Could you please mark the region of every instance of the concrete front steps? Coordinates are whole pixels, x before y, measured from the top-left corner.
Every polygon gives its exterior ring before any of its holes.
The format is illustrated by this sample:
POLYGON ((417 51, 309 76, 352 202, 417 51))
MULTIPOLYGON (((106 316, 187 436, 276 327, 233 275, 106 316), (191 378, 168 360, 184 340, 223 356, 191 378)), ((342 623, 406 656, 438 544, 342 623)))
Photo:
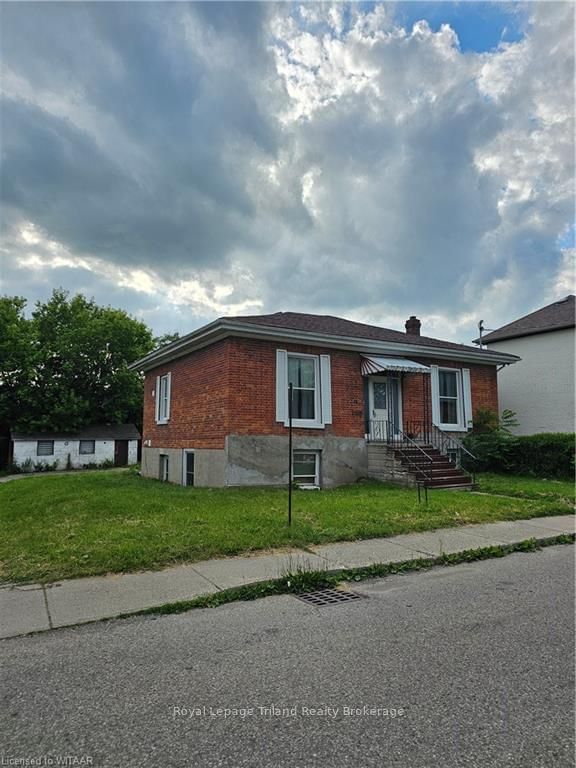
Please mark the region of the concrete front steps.
POLYGON ((464 490, 471 490, 474 486, 471 478, 464 472, 456 467, 438 449, 428 445, 421 445, 422 451, 415 447, 392 447, 384 444, 372 443, 368 445, 368 473, 371 478, 394 482, 409 486, 415 486, 419 483, 429 488, 464 490))

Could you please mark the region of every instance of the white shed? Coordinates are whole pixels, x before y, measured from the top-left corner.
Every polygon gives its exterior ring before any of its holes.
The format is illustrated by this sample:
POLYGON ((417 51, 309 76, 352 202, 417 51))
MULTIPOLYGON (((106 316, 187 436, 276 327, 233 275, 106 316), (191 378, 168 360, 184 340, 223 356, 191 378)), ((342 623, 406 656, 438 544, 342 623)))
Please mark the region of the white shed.
POLYGON ((12 432, 12 463, 27 471, 38 471, 47 466, 56 469, 95 467, 104 465, 117 466, 125 466, 137 463, 140 433, 132 423, 120 425, 93 425, 76 432, 40 432, 28 433, 12 432))

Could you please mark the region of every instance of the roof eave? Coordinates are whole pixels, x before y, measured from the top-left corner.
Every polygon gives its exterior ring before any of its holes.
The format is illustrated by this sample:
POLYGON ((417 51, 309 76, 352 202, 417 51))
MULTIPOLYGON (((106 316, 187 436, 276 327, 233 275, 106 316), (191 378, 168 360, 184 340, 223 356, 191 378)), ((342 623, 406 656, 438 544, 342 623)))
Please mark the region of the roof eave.
POLYGON ((486 350, 474 350, 434 347, 412 343, 407 344, 345 336, 339 336, 314 332, 235 322, 226 320, 218 320, 166 347, 158 350, 130 365, 131 369, 145 372, 204 347, 231 336, 241 336, 266 340, 273 340, 300 343, 307 343, 361 353, 410 355, 420 357, 473 362, 480 364, 511 364, 521 360, 517 355, 486 350))
POLYGON ((557 331, 575 329, 575 323, 568 323, 551 327, 514 332, 495 338, 490 338, 490 335, 483 337, 482 342, 484 344, 496 343, 529 336, 534 336, 557 331))

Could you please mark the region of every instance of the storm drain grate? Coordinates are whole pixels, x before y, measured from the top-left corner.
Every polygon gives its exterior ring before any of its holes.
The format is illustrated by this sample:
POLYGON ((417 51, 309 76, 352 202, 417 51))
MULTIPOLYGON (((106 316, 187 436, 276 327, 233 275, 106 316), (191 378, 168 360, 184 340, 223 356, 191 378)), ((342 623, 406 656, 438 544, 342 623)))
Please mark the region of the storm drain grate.
POLYGON ((339 604, 355 600, 362 599, 363 596, 353 592, 349 592, 341 590, 329 588, 324 588, 319 590, 293 595, 305 603, 317 606, 323 606, 339 604))

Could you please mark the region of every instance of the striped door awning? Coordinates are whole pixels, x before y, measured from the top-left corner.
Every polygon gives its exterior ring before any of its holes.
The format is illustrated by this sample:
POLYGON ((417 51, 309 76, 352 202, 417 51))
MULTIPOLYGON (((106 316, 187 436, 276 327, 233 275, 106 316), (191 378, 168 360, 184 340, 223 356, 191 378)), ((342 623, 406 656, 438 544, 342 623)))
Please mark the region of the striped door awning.
POLYGON ((361 369, 362 376, 381 373, 388 371, 416 373, 430 373, 430 368, 422 364, 407 359, 382 357, 362 356, 361 369))

